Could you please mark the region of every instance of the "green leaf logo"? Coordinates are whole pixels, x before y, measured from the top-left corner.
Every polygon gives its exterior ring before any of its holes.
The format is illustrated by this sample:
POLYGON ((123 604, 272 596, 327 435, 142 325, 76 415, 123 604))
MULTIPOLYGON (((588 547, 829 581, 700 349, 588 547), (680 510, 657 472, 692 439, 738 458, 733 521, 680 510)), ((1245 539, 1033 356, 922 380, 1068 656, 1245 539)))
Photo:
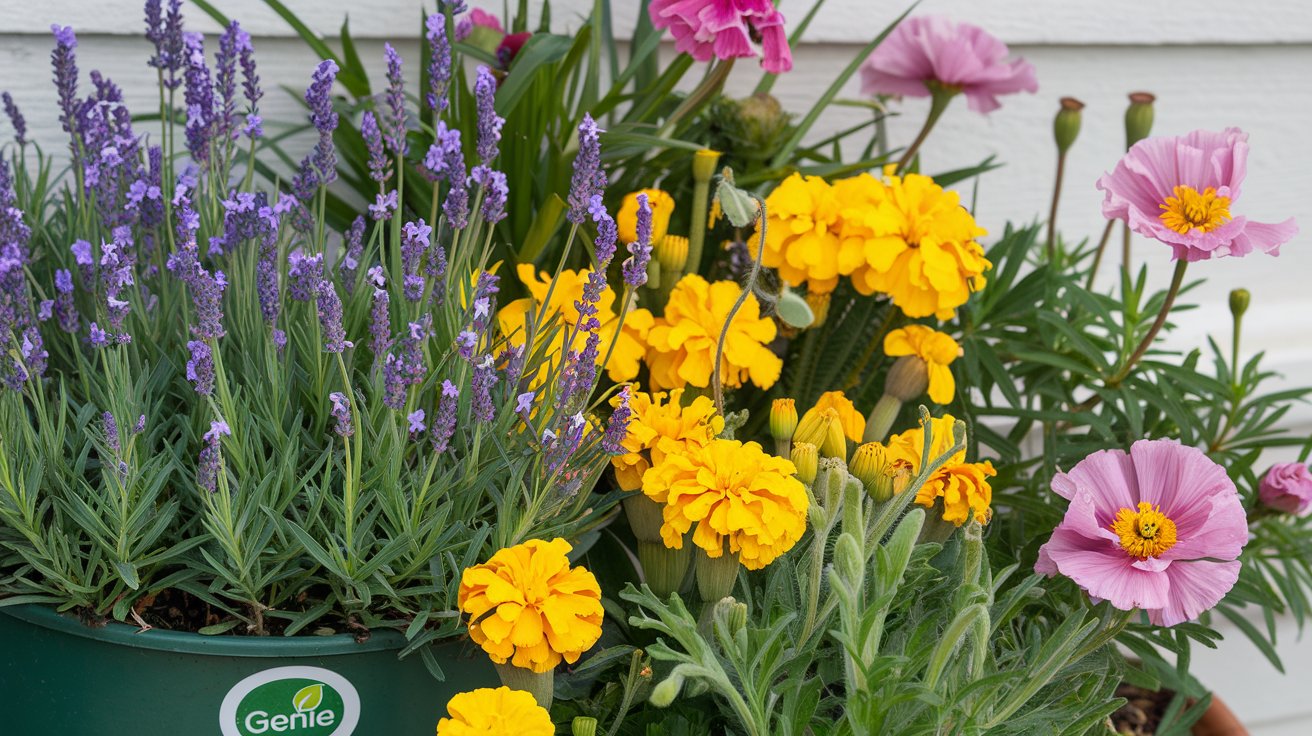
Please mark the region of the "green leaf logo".
POLYGON ((316 683, 305 687, 299 690, 293 697, 293 704, 297 712, 302 712, 311 711, 318 707, 321 703, 323 698, 323 684, 316 683))

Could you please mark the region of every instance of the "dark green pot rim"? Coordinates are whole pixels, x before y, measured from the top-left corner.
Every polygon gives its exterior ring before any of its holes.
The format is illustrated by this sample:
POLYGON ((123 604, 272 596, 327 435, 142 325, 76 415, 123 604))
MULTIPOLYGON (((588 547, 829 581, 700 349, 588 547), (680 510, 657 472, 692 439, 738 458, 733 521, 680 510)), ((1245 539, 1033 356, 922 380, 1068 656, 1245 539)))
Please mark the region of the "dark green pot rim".
POLYGON ((244 637, 228 635, 205 636, 195 633, 153 629, 142 632, 135 627, 112 621, 102 627, 91 627, 72 617, 60 614, 50 607, 36 604, 0 606, 0 613, 36 626, 83 638, 134 648, 207 656, 281 658, 337 656, 402 649, 408 642, 402 633, 389 630, 374 630, 367 641, 359 644, 352 635, 272 637, 244 637))

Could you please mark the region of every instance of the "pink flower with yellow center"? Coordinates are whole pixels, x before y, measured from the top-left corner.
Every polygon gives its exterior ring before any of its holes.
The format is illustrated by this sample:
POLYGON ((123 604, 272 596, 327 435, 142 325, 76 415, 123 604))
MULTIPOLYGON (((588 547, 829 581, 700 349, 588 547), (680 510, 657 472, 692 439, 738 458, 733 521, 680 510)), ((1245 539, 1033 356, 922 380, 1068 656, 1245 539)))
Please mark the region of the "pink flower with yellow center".
POLYGON ((1248 538, 1247 519, 1234 485, 1224 470, 1201 451, 1170 440, 1140 440, 1127 453, 1117 450, 1095 452, 1078 463, 1070 472, 1057 474, 1051 483, 1055 493, 1071 501, 1064 518, 1040 550, 1036 570, 1039 574, 1068 576, 1093 598, 1107 600, 1121 610, 1144 609, 1154 625, 1171 626, 1193 619, 1217 604, 1236 582, 1240 568, 1239 555, 1248 538))
POLYGON ((792 58, 784 26, 784 16, 776 9, 772 0, 651 0, 647 10, 655 29, 669 29, 675 40, 677 49, 699 61, 708 61, 713 57, 723 60, 762 56, 761 66, 768 72, 778 74, 792 70, 792 58))
POLYGON ((923 16, 905 20, 875 49, 861 67, 862 93, 926 97, 935 92, 964 93, 972 110, 985 114, 1000 107, 997 96, 1024 91, 1034 93, 1038 87, 1034 67, 1022 59, 1008 60, 1009 49, 1004 43, 981 28, 968 23, 957 23, 945 17, 923 16))
POLYGON ((1299 232, 1293 218, 1273 224, 1255 222, 1233 212, 1245 176, 1248 151, 1247 135, 1235 127, 1219 132, 1196 130, 1184 136, 1147 138, 1135 144, 1110 172, 1099 178, 1097 188, 1104 192, 1103 212, 1106 217, 1124 220, 1134 232, 1172 246, 1176 260, 1197 261, 1226 256, 1244 256, 1256 251, 1278 256, 1278 248, 1299 232))

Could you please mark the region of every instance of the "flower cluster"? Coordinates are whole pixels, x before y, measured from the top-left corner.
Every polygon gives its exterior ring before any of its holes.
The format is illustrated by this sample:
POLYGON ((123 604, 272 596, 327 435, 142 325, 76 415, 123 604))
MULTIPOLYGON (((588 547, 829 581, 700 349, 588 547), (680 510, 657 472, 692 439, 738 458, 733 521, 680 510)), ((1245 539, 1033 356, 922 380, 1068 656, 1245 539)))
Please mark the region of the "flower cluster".
MULTIPOLYGON (((915 502, 930 509, 939 501, 943 508, 942 516, 944 520, 960 526, 973 518, 981 524, 987 524, 992 516, 992 489, 987 479, 997 474, 990 461, 967 463, 964 448, 949 457, 925 482, 916 495, 915 502)), ((925 450, 925 432, 921 427, 892 436, 887 443, 887 450, 893 461, 907 469, 912 477, 920 474, 925 450)), ((950 414, 932 420, 932 442, 927 456, 932 461, 948 452, 954 445, 953 429, 956 421, 950 414)))
POLYGON ((977 239, 987 234, 960 203, 957 193, 942 189, 930 178, 919 174, 890 175, 883 181, 864 174, 829 184, 819 178, 794 174, 779 185, 767 199, 768 217, 762 264, 778 270, 783 280, 816 293, 832 292, 840 276, 850 276, 853 286, 862 294, 886 293, 908 318, 935 316, 946 320, 986 282, 983 273, 992 267, 977 239))
MULTIPOLYGON (((711 384, 717 348, 721 332, 735 303, 743 292, 740 286, 732 281, 709 282, 700 275, 689 273, 674 286, 662 316, 655 319, 647 337, 647 357, 652 388, 666 389, 690 386, 705 388, 711 384)), ((726 386, 737 387, 749 380, 759 388, 769 388, 778 380, 784 362, 768 348, 778 333, 773 319, 763 317, 755 295, 748 294, 745 302, 730 322, 721 360, 721 378, 726 386)))

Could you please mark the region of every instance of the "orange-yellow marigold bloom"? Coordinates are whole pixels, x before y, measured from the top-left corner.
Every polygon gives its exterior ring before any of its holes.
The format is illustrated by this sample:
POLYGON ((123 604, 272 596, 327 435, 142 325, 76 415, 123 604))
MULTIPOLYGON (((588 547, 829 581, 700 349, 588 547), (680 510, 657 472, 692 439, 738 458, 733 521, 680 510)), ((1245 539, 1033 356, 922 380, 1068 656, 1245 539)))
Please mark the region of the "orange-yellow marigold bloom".
POLYGON ((758 443, 718 439, 708 445, 679 454, 672 454, 643 474, 643 492, 652 499, 664 504, 661 532, 665 546, 681 550, 684 535, 695 525, 692 541, 714 559, 723 555, 725 543, 747 569, 760 569, 791 548, 805 532, 808 501, 805 488, 795 476, 796 469, 791 461, 766 453, 758 443))
MULTIPOLYGON (((545 317, 560 316, 559 327, 554 330, 547 352, 558 363, 567 331, 572 335, 569 350, 582 351, 587 338, 586 333, 576 330, 579 315, 576 303, 581 300, 591 269, 562 270, 553 290, 551 286, 551 274, 544 271, 536 274, 532 264, 519 264, 516 274, 532 296, 510 302, 499 311, 497 317, 500 328, 513 345, 523 345, 526 338, 526 326, 532 309, 535 316, 550 291, 550 300, 545 317)), ((653 323, 653 317, 647 309, 631 309, 626 315, 622 330, 616 339, 615 328, 618 318, 616 293, 608 286, 602 293, 597 305, 601 342, 596 359, 599 367, 609 351, 611 355, 606 371, 613 382, 629 381, 637 376, 646 348, 646 335, 653 323), (614 351, 609 350, 613 338, 615 342, 614 351)))
POLYGON ((912 355, 925 361, 928 377, 928 395, 936 404, 948 404, 953 400, 955 393, 955 381, 949 365, 962 354, 962 348, 952 337, 922 325, 910 325, 891 331, 884 338, 884 351, 890 358, 912 355))
POLYGON ((985 285, 984 272, 992 267, 977 239, 987 234, 961 204, 955 192, 942 189, 928 176, 909 174, 904 177, 889 176, 883 190, 866 205, 844 209, 847 237, 862 244, 865 263, 852 273, 854 287, 864 294, 885 293, 910 318, 932 316, 948 320, 971 294, 985 285))
POLYGON ((558 538, 551 541, 533 540, 498 551, 488 562, 467 569, 463 572, 458 595, 459 610, 470 615, 469 632, 472 640, 480 645, 495 663, 507 663, 539 673, 551 671, 563 659, 572 664, 600 638, 603 613, 600 590, 594 574, 581 567, 571 568, 567 554, 573 547, 563 539, 558 538))
MULTIPOLYGON (((937 470, 919 490, 915 502, 926 507, 932 507, 936 499, 941 498, 943 502, 943 519, 959 526, 968 521, 972 513, 981 524, 987 524, 991 516, 991 488, 987 478, 995 476, 996 472, 990 462, 966 463, 964 449, 952 455, 947 462, 937 470)), ((917 428, 894 436, 887 443, 887 453, 895 462, 908 468, 913 477, 919 473, 924 445, 924 429, 917 428)), ((929 456, 932 461, 950 450, 954 446, 953 429, 956 421, 950 414, 931 419, 933 436, 929 456)))
POLYGON ((655 188, 646 188, 626 195, 622 201, 621 206, 615 217, 621 246, 636 241, 637 237, 636 230, 639 194, 647 194, 648 204, 652 211, 652 226, 651 245, 661 244, 667 232, 670 219, 675 207, 675 201, 669 193, 655 188))
POLYGON ((519 736, 554 736, 555 728, 547 710, 540 706, 530 692, 503 687, 483 688, 454 695, 446 706, 449 717, 442 718, 437 725, 436 736, 505 736, 512 734, 519 736))
MULTIPOLYGON (((791 286, 805 285, 810 293, 828 293, 834 289, 840 276, 849 274, 864 261, 860 248, 844 250, 839 236, 841 228, 841 204, 830 184, 818 176, 804 176, 795 173, 783 181, 766 199, 768 217, 762 264, 775 270, 791 286)), ((759 229, 748 244, 753 255, 759 248, 759 229)))
MULTIPOLYGON (((676 389, 667 394, 660 392, 655 393, 633 392, 629 402, 631 412, 627 434, 622 444, 625 454, 614 456, 611 460, 620 489, 628 491, 641 489, 643 475, 651 465, 662 463, 668 454, 679 454, 707 445, 723 430, 724 420, 716 411, 713 401, 709 397, 699 396, 686 407, 681 405, 683 389, 676 389)), ((618 404, 619 396, 612 399, 612 405, 618 404)))
MULTIPOLYGON (((710 385, 713 373, 714 359, 720 332, 741 292, 739 285, 731 281, 708 282, 698 274, 687 274, 677 283, 671 292, 662 317, 657 319, 647 335, 647 357, 653 389, 679 388, 688 385, 704 388, 710 385)), ((764 389, 773 385, 781 374, 782 360, 767 347, 776 337, 777 328, 773 320, 762 316, 755 296, 750 293, 730 325, 722 357, 721 376, 726 386, 737 387, 747 380, 764 389)))

